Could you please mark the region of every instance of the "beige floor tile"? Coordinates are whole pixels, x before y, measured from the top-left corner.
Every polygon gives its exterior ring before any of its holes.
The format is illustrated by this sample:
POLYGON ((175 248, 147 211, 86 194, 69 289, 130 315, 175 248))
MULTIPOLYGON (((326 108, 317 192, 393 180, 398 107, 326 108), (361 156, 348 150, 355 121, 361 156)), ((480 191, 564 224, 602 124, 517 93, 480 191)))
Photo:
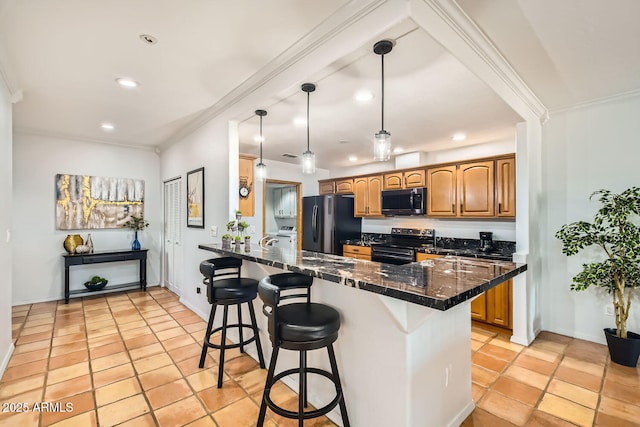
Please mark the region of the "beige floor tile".
POLYGON ((119 342, 123 342, 121 336, 117 333, 113 334, 97 337, 88 339, 88 345, 90 349, 98 347, 119 342))
POLYGON ((160 332, 169 329, 175 328, 180 326, 174 319, 169 317, 169 319, 163 322, 161 322, 155 323, 150 325, 150 327, 155 333, 160 332))
POLYGON ((91 360, 91 367, 93 372, 97 372, 130 362, 131 361, 128 354, 125 352, 120 352, 107 356, 91 360))
POLYGON ((461 427, 512 427, 515 425, 512 423, 507 421, 480 408, 476 407, 476 409, 465 420, 461 425, 461 427))
POLYGON ((186 346, 175 348, 168 351, 169 354, 175 363, 195 356, 199 357, 201 353, 202 347, 200 344, 194 343, 186 346))
POLYGON ((619 418, 602 412, 598 412, 596 416, 596 420, 593 426, 600 427, 638 427, 640 424, 639 422, 631 421, 619 418))
POLYGON ((108 405, 103 407, 98 407, 98 420, 100 424, 100 427, 107 427, 114 426, 123 422, 133 419, 150 412, 148 405, 142 394, 138 394, 108 405))
POLYGON ((172 360, 168 354, 164 353, 159 353, 154 355, 139 359, 133 361, 134 366, 138 374, 140 374, 154 370, 172 364, 172 360))
MULTIPOLYGON (((193 389, 197 392, 213 386, 217 386, 218 368, 214 367, 209 369, 202 369, 195 373, 186 377, 187 380, 193 389)), ((229 379, 228 375, 224 374, 223 377, 223 382, 229 379)))
POLYGON ((186 334, 186 332, 183 328, 178 326, 173 328, 164 330, 156 333, 157 338, 162 342, 163 342, 171 338, 172 338, 186 334))
POLYGON ((515 365, 537 372, 544 375, 550 376, 555 370, 557 366, 557 363, 550 362, 534 357, 530 356, 526 354, 520 354, 514 362, 514 366, 515 365))
POLYGON ((92 392, 86 392, 69 397, 65 398, 59 401, 61 410, 49 411, 43 411, 42 413, 41 426, 47 426, 78 415, 85 412, 94 410, 95 406, 92 392))
POLYGON ((477 351, 485 344, 485 342, 473 340, 471 340, 471 346, 472 352, 476 352, 477 351))
POLYGON ((532 348, 537 349, 549 351, 559 354, 563 354, 568 344, 564 344, 556 342, 544 340, 545 339, 536 339, 531 345, 532 348))
POLYGON ((97 416, 95 410, 90 410, 92 411, 85 412, 79 415, 74 416, 58 422, 50 426, 52 427, 66 427, 89 426, 97 426, 97 416))
POLYGON ((257 368, 245 374, 235 379, 235 380, 249 395, 253 395, 254 393, 263 391, 266 379, 267 371, 263 369, 257 368))
POLYGON ((152 355, 164 352, 164 349, 160 343, 155 342, 155 343, 129 350, 129 353, 133 361, 134 360, 141 359, 152 355))
MULTIPOLYGON (((216 423, 213 420, 211 416, 206 416, 190 423, 185 426, 188 427, 217 427, 216 423)), ((266 424, 265 422, 265 427, 270 427, 266 424)))
POLYGON ((472 365, 472 382, 486 388, 490 387, 495 381, 498 377, 499 373, 485 369, 476 365, 472 365))
POLYGON ((545 412, 539 410, 535 410, 532 415, 528 423, 527 422, 527 427, 575 427, 575 424, 561 419, 554 416, 545 412))
POLYGON ((186 335, 182 335, 162 341, 162 345, 164 346, 167 351, 178 348, 181 348, 185 346, 196 344, 195 340, 191 336, 187 334, 186 335))
POLYGON ((50 345, 50 340, 46 340, 42 341, 38 341, 26 344, 20 345, 15 344, 15 349, 13 353, 15 355, 30 352, 37 350, 44 349, 49 349, 50 345))
POLYGON ((504 360, 496 358, 481 352, 476 352, 472 357, 472 363, 473 363, 486 369, 491 370, 497 372, 502 372, 506 366, 507 366, 508 362, 504 360))
POLYGON ((198 372, 204 369, 211 368, 217 366, 216 362, 214 360, 210 355, 205 358, 205 363, 203 368, 199 368, 199 363, 200 355, 198 355, 181 361, 176 363, 176 364, 182 373, 185 377, 198 372))
POLYGON ((70 353, 78 351, 87 350, 87 341, 77 341, 72 343, 56 346, 51 348, 50 357, 63 356, 70 353))
POLYGON ((78 333, 77 334, 73 334, 57 337, 53 337, 52 342, 52 346, 56 346, 78 342, 86 342, 87 338, 85 333, 78 333))
POLYGON ((95 389, 95 395, 97 406, 103 406, 134 395, 140 393, 141 391, 140 385, 137 378, 132 377, 95 389))
POLYGON ((493 357, 507 361, 512 361, 518 354, 517 352, 501 347, 499 347, 489 343, 484 345, 478 352, 483 353, 493 357))
POLYGON ((140 416, 130 420, 118 425, 118 427, 157 427, 157 423, 151 414, 147 414, 140 416))
POLYGON ((549 381, 549 377, 544 375, 516 365, 511 365, 505 372, 506 375, 526 384, 530 385, 539 389, 544 389, 549 381))
POLYGON ((22 345, 31 343, 44 341, 49 345, 51 338, 51 332, 45 332, 29 335, 21 335, 16 342, 16 345, 22 345))
POLYGON ((247 396, 247 394, 244 389, 233 383, 229 381, 229 383, 224 384, 223 388, 219 389, 215 386, 203 390, 198 393, 198 397, 204 402, 205 406, 209 412, 215 412, 228 405, 247 396))
POLYGON ((2 427, 19 427, 34 426, 38 426, 40 414, 37 412, 29 412, 25 413, 6 414, 8 416, 4 417, 4 414, 0 415, 0 420, 2 427))
POLYGON ((75 378, 55 384, 47 386, 45 393, 45 401, 53 401, 58 400, 84 392, 92 390, 92 383, 90 375, 85 375, 75 378))
POLYGON ((125 344, 127 348, 131 351, 131 350, 150 345, 158 342, 158 340, 155 336, 151 334, 146 334, 148 335, 144 335, 136 336, 131 338, 125 339, 125 344))
POLYGON ((602 394, 611 398, 627 402, 640 407, 640 388, 636 386, 630 386, 617 382, 613 381, 609 379, 605 379, 605 382, 603 387, 602 394))
POLYGON ((118 329, 122 332, 143 327, 147 325, 146 321, 140 316, 140 320, 137 320, 130 322, 122 324, 118 324, 118 329))
POLYGON ((633 368, 620 365, 611 362, 608 366, 606 373, 606 379, 631 387, 640 387, 640 367, 633 368))
POLYGON ((98 388, 117 381, 134 376, 135 372, 132 364, 130 363, 125 364, 108 369, 98 372, 94 372, 92 375, 93 379, 94 387, 98 388))
POLYGON ((606 396, 602 396, 599 407, 599 411, 612 416, 632 422, 640 422, 640 407, 634 405, 630 405, 624 402, 606 396))
POLYGON ((585 407, 576 403, 549 393, 545 393, 538 407, 539 410, 550 414, 554 416, 571 422, 577 425, 585 427, 592 426, 595 414, 594 410, 585 407))
POLYGON ((2 376, 2 380, 7 382, 15 380, 21 378, 28 377, 37 374, 43 373, 47 371, 48 363, 48 359, 43 359, 30 362, 20 365, 12 367, 7 368, 2 376))
POLYGON ((151 405, 154 410, 185 398, 193 394, 191 389, 185 380, 181 378, 175 381, 155 388, 147 391, 145 393, 151 405))
POLYGON ((0 384, 0 399, 7 400, 12 396, 24 393, 34 389, 41 389, 44 385, 45 377, 44 373, 24 378, 9 382, 4 382, 0 384))
POLYGON ((604 372, 604 365, 593 363, 587 362, 583 360, 579 360, 571 357, 565 356, 561 362, 560 366, 569 368, 577 370, 596 376, 601 377, 604 372))
POLYGON ((609 355, 607 346, 600 344, 578 339, 573 339, 568 345, 565 351, 565 356, 579 359, 585 362, 603 365, 606 363, 609 355))
POLYGON ((25 324, 21 333, 21 335, 25 336, 30 335, 44 333, 42 332, 50 333, 53 329, 53 324, 49 323, 45 323, 45 324, 37 326, 29 327, 28 324, 25 324))
POLYGON ((602 377, 591 375, 591 374, 561 365, 557 369, 554 374, 555 378, 586 388, 593 391, 599 392, 602 384, 602 377))
POLYGON ((554 379, 548 384, 547 392, 564 398, 580 404, 591 409, 595 409, 598 403, 599 396, 598 393, 592 391, 566 382, 554 379))
POLYGON ((258 363, 252 358, 245 354, 227 361, 225 357, 225 361, 224 368, 225 372, 233 378, 236 378, 259 367, 258 363))
POLYGON ((89 355, 88 350, 84 349, 78 351, 50 358, 49 361, 49 369, 51 370, 72 365, 77 363, 89 361, 89 355))
POLYGON ((183 426, 189 423, 205 416, 207 413, 200 402, 194 395, 185 399, 178 401, 155 411, 155 415, 158 421, 159 427, 176 427, 183 426))
POLYGON ((139 375, 139 378, 144 390, 149 390, 156 387, 172 382, 178 379, 182 376, 180 372, 176 366, 170 365, 139 375))
POLYGON ((183 327, 189 334, 205 330, 207 325, 206 322, 202 321, 186 325, 183 325, 183 327))
POLYGON ((513 351, 520 353, 525 347, 519 344, 514 343, 509 340, 509 338, 500 335, 489 341, 490 344, 507 349, 513 351))
POLYGON ((47 378, 47 385, 55 384, 74 378, 89 374, 89 362, 81 362, 69 366, 49 371, 47 378))
POLYGON ((90 350, 91 358, 95 359, 103 357, 122 352, 126 350, 123 342, 119 340, 115 342, 100 346, 92 347, 90 350))
POLYGON ((478 404, 479 407, 501 418, 519 426, 524 426, 533 411, 533 407, 524 404, 498 393, 492 391, 488 391, 478 404))
POLYGON ((255 426, 259 410, 259 406, 254 401, 247 397, 228 406, 214 413, 213 417, 219 427, 251 427, 255 426))
POLYGON ((513 399, 533 407, 536 405, 543 393, 543 390, 516 380, 507 376, 502 376, 492 385, 492 390, 493 390, 513 399))

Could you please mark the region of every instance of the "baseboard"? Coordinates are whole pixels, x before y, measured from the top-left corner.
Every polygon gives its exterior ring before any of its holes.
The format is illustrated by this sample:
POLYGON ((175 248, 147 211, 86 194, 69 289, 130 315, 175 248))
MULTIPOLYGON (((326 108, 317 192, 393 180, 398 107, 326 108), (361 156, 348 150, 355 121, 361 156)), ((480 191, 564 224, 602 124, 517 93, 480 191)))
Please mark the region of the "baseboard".
POLYGON ((2 361, 0 365, 0 380, 1 380, 3 376, 8 365, 12 355, 15 349, 13 342, 11 342, 8 348, 6 353, 2 359, 2 361))
POLYGON ((448 427, 456 427, 462 425, 466 418, 472 413, 475 408, 475 404, 472 399, 460 412, 448 425, 448 427))
MULTIPOLYGON (((12 306, 16 306, 30 304, 35 304, 39 303, 55 301, 64 300, 64 295, 59 295, 61 296, 53 296, 42 298, 31 300, 22 301, 14 302, 13 301, 12 306)), ((154 284, 147 284, 147 288, 160 286, 159 282, 154 284)))
POLYGON ((179 301, 193 312, 202 318, 203 320, 208 321, 209 315, 211 313, 207 313, 203 312, 198 308, 192 304, 187 300, 183 299, 181 296, 179 301))

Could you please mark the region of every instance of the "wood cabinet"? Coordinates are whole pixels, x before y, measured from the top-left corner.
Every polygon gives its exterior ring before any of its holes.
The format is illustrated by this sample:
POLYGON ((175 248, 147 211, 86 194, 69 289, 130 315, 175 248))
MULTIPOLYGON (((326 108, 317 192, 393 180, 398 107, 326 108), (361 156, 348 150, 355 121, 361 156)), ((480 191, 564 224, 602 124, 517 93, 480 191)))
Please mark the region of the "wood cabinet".
POLYGON ((494 161, 485 161, 483 162, 463 163, 458 166, 458 189, 457 193, 459 204, 459 209, 457 215, 460 217, 493 217, 495 212, 494 177, 494 161))
POLYGON ((425 179, 425 169, 420 169, 416 170, 395 172, 384 175, 384 184, 383 189, 387 190, 409 188, 425 187, 426 183, 425 179))
POLYGON ((485 292, 472 301, 471 306, 471 315, 472 319, 498 326, 511 329, 512 327, 512 291, 513 283, 511 279, 485 292))
POLYGON ((239 209, 245 217, 250 217, 255 215, 255 204, 254 169, 254 164, 255 156, 244 154, 240 154, 239 159, 239 186, 249 188, 249 193, 245 198, 240 194, 239 201, 239 209))
POLYGON ((456 165, 448 165, 427 170, 427 213, 429 216, 452 217, 457 217, 457 169, 456 165))
POLYGON ((500 159, 496 161, 496 215, 499 217, 509 217, 514 218, 516 214, 515 207, 516 198, 515 197, 516 180, 515 173, 515 158, 510 158, 506 159, 500 159))
POLYGON ((382 176, 369 176, 365 177, 358 177, 353 180, 354 196, 354 216, 358 217, 377 216, 381 216, 381 194, 383 181, 382 176))
POLYGON ((343 247, 343 256, 348 257, 371 261, 371 247, 360 246, 356 245, 349 245, 345 244, 343 247))
POLYGON ((330 194, 334 194, 335 190, 335 181, 331 180, 333 181, 319 181, 319 194, 322 195, 330 194))
POLYGON ((354 180, 350 178, 348 179, 342 179, 333 181, 335 182, 334 188, 335 190, 335 194, 353 194, 354 190, 353 186, 354 180))
POLYGON ((437 254, 420 253, 416 253, 416 261, 418 262, 430 259, 442 258, 445 256, 437 254))
POLYGON ((288 187, 275 188, 273 191, 273 196, 274 216, 278 218, 291 218, 296 216, 297 212, 297 202, 296 198, 297 194, 295 186, 286 186, 288 187))

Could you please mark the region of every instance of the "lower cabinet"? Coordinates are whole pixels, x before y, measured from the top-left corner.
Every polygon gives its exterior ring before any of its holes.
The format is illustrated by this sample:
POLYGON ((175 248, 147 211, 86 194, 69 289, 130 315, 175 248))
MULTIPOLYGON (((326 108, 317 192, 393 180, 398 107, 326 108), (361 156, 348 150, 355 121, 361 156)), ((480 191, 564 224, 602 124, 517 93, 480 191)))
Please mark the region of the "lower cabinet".
POLYGON ((349 245, 345 244, 343 247, 343 256, 348 257, 365 260, 371 261, 371 247, 360 246, 356 245, 349 245))
POLYGON ((512 294, 512 280, 507 281, 491 289, 477 297, 471 304, 471 315, 472 319, 484 322, 506 328, 512 328, 512 304, 511 300, 512 294))

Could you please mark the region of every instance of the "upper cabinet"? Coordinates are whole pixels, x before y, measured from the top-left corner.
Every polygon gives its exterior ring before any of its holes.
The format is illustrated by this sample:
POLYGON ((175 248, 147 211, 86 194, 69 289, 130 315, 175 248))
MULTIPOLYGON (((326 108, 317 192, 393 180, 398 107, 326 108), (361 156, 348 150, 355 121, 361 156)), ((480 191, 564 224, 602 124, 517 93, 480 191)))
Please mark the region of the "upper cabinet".
POLYGON ((515 157, 497 159, 463 163, 452 165, 439 166, 427 169, 427 215, 437 217, 472 218, 492 218, 499 217, 506 218, 515 218, 515 157))
POLYGON ((273 191, 274 196, 273 200, 274 212, 274 216, 278 218, 289 218, 296 217, 297 204, 296 195, 296 187, 292 186, 276 188, 273 191))
POLYGON ((332 180, 328 181, 319 181, 319 194, 322 195, 330 194, 334 194, 335 190, 335 182, 332 180))
POLYGON ((239 159, 239 205, 238 209, 241 211, 243 216, 248 217, 254 216, 255 206, 255 201, 254 196, 255 192, 253 174, 255 156, 244 154, 240 154, 239 159))
POLYGON ((515 207, 516 198, 515 197, 516 180, 515 175, 515 158, 509 158, 505 159, 500 159, 496 161, 496 196, 497 210, 496 215, 499 217, 510 217, 514 218, 516 214, 515 207))
POLYGON ((383 175, 384 181, 383 189, 386 190, 410 188, 425 187, 425 169, 416 169, 418 170, 404 171, 400 171, 383 175))
POLYGON ((353 194, 354 192, 354 186, 353 188, 354 180, 351 178, 347 179, 343 179, 335 180, 335 194, 353 194))
POLYGON ((381 205, 382 180, 383 182, 382 176, 369 176, 365 177, 358 177, 353 179, 354 197, 354 216, 358 217, 377 216, 382 216, 381 205))

